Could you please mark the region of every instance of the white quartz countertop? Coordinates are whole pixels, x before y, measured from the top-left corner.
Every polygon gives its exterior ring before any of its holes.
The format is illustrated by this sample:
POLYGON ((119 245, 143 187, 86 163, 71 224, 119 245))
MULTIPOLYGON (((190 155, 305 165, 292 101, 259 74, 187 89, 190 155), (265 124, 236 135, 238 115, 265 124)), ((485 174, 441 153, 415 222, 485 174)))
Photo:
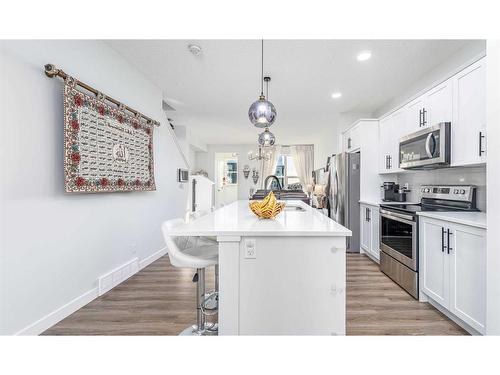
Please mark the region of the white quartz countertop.
POLYGON ((486 213, 482 212, 448 212, 424 211, 417 214, 421 216, 457 223, 486 229, 486 224, 487 222, 486 217, 486 213))
POLYGON ((274 220, 259 219, 248 207, 249 200, 240 200, 218 209, 202 217, 177 227, 171 231, 171 235, 184 236, 307 236, 352 236, 351 231, 333 220, 302 202, 292 200, 286 201, 287 207, 300 207, 304 210, 285 209, 274 220))

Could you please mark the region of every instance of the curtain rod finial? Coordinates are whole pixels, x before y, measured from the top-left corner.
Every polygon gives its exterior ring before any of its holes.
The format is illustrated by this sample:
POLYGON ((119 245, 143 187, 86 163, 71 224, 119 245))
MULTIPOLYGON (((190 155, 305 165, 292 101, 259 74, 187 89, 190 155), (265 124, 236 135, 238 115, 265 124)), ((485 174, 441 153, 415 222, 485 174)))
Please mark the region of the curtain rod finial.
POLYGON ((59 71, 58 68, 57 70, 53 64, 47 64, 43 67, 45 68, 45 74, 49 77, 53 77, 57 75, 59 71))

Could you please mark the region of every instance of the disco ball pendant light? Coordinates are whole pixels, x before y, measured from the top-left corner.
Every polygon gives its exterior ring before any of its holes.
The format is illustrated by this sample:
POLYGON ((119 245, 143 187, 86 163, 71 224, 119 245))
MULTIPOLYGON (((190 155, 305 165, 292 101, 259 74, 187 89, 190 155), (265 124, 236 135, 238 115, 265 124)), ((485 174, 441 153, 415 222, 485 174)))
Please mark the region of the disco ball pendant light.
POLYGON ((264 96, 263 90, 263 86, 264 80, 268 86, 271 77, 263 77, 263 41, 262 39, 261 48, 261 93, 258 100, 253 103, 252 104, 249 109, 248 114, 250 120, 255 127, 262 128, 267 128, 271 126, 274 122, 277 114, 274 105, 270 101, 266 100, 266 96, 264 96))
POLYGON ((270 147, 274 145, 275 143, 275 138, 274 134, 269 131, 269 128, 265 128, 265 131, 260 134, 259 135, 258 140, 258 144, 263 147, 270 147))

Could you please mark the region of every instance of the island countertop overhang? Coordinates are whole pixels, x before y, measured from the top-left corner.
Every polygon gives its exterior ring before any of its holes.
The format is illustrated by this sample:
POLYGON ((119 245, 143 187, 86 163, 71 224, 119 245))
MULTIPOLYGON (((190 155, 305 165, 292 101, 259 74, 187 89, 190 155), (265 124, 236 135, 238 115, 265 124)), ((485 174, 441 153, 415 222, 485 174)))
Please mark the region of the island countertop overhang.
POLYGON ((253 214, 248 206, 248 200, 240 200, 218 209, 202 217, 177 227, 170 231, 171 235, 178 236, 241 236, 310 237, 345 237, 353 235, 351 231, 301 201, 287 201, 287 206, 300 207, 299 211, 286 209, 275 218, 270 220, 260 219, 253 214))

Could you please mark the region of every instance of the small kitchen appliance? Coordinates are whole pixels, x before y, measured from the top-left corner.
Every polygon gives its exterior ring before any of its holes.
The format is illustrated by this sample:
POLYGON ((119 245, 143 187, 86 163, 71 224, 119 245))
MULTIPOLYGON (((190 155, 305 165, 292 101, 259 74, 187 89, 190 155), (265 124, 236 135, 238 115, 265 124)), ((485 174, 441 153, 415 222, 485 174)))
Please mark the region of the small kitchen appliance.
POLYGON ((418 237, 418 212, 427 211, 478 211, 476 207, 476 187, 469 185, 425 185, 420 187, 421 199, 421 204, 380 204, 380 269, 388 276, 415 298, 418 298, 418 237))
POLYGON ((399 185, 392 182, 383 182, 381 189, 381 200, 385 202, 406 202, 406 196, 407 190, 403 189, 399 185))

